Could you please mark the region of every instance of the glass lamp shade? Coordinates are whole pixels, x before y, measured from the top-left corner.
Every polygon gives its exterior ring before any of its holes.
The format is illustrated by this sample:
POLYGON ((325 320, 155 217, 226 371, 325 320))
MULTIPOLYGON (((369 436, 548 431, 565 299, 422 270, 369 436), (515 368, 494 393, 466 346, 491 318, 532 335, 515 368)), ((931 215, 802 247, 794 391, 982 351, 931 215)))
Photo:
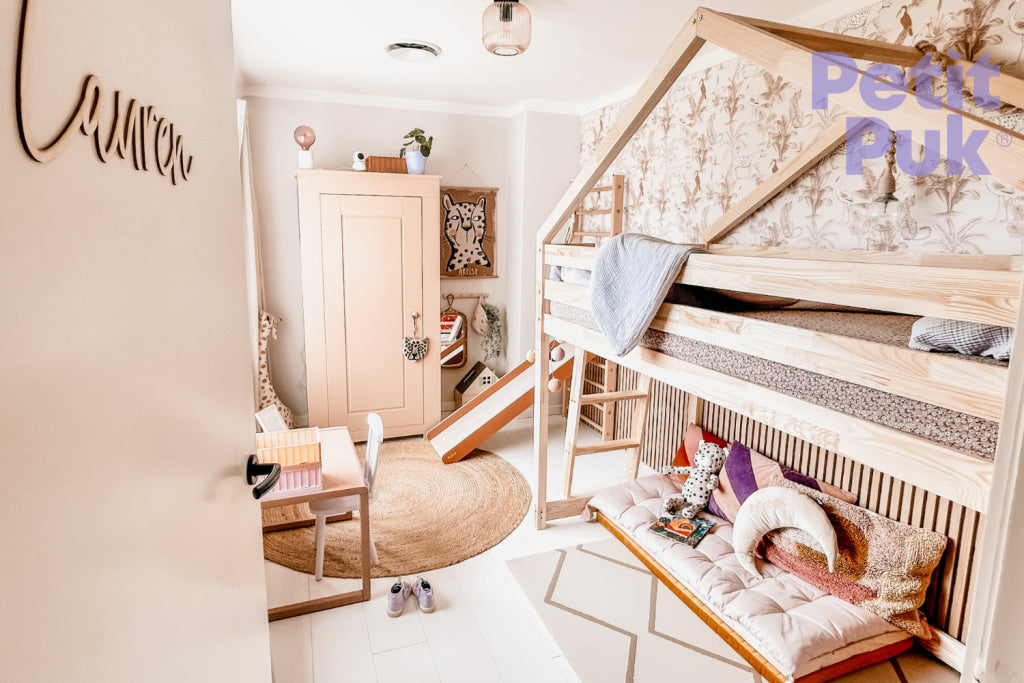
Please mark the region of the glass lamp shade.
POLYGON ((485 9, 482 20, 482 43, 488 51, 499 56, 515 56, 527 50, 531 40, 531 16, 529 10, 517 0, 495 0, 485 9))
POLYGON ((305 125, 301 125, 295 129, 293 135, 294 139, 303 151, 309 151, 316 139, 315 133, 311 127, 305 125))

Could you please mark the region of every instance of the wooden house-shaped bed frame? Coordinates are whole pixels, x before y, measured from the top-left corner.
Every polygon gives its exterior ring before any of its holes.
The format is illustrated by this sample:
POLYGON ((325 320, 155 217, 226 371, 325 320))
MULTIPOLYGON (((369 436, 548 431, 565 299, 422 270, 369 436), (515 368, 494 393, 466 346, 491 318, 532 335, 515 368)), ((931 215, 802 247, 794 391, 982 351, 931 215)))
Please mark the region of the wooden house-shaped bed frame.
MULTIPOLYGON (((789 435, 800 438, 985 517, 983 547, 972 554, 973 601, 961 592, 959 609, 971 613, 966 637, 955 638, 941 632, 931 651, 963 672, 974 666, 991 631, 993 590, 1012 525, 1006 514, 991 514, 1012 499, 1024 437, 1021 392, 1006 389, 1024 387, 1024 368, 1018 361, 1006 368, 742 318, 681 305, 663 304, 651 328, 712 344, 1000 423, 996 458, 990 461, 639 346, 624 356, 615 356, 599 332, 549 314, 551 301, 590 310, 587 288, 546 279, 549 265, 593 270, 597 248, 554 243, 575 210, 705 43, 715 44, 809 90, 814 52, 842 52, 857 60, 912 67, 924 56, 919 49, 725 14, 699 7, 595 150, 538 232, 535 389, 536 525, 579 514, 590 497, 566 495, 562 500, 547 500, 548 409, 548 354, 540 352, 556 340, 576 346, 578 364, 587 351, 696 397, 685 410, 694 422, 704 400, 789 435)), ((730 231, 841 144, 847 131, 843 117, 700 235, 709 253, 691 255, 678 283, 728 289, 893 312, 1017 327, 1020 319, 1021 257, 909 254, 717 246, 710 243, 730 231)), ((868 108, 854 88, 830 98, 850 114, 879 117, 923 145, 925 130, 945 130, 948 114, 962 115, 965 132, 988 131, 979 151, 995 178, 1024 191, 1024 136, 954 108, 922 109, 910 89, 901 105, 883 114, 868 108)), ((668 576, 653 565, 656 574, 770 680, 782 680, 762 657, 668 576)), ((1024 108, 1024 80, 1003 74, 990 82, 990 92, 1009 104, 1024 108)), ((570 401, 570 423, 580 401, 575 391, 570 401)), ((849 63, 835 62, 835 69, 850 70, 849 63)), ((1017 336, 1015 358, 1024 352, 1017 336)))

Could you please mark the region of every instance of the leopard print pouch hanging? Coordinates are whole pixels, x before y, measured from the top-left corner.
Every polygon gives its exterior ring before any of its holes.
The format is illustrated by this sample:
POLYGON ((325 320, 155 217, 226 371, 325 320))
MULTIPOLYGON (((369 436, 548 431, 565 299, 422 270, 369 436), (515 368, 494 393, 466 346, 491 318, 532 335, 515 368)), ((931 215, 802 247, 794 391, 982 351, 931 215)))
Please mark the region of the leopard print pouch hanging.
POLYGON ((416 337, 416 326, 419 314, 414 312, 411 316, 413 320, 413 336, 407 336, 403 337, 403 342, 402 353, 407 360, 413 362, 417 362, 423 359, 427 355, 428 349, 428 340, 423 337, 416 337))

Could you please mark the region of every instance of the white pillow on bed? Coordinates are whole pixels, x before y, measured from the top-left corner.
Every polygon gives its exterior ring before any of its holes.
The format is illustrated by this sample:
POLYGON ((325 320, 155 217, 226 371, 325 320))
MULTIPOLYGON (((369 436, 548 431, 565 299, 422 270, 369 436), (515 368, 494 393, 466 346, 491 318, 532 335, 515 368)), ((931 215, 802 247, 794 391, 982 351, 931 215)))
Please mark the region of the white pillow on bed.
POLYGON ((591 278, 590 271, 577 268, 558 266, 553 266, 548 276, 552 280, 580 286, 588 286, 591 278))
POLYGON ((793 527, 803 530, 817 542, 826 557, 830 573, 834 569, 837 552, 837 536, 824 509, 809 497, 793 489, 776 486, 769 486, 758 490, 748 496, 739 509, 734 523, 732 541, 735 555, 740 565, 752 575, 760 577, 755 558, 757 545, 765 534, 775 529, 793 527))
POLYGON ((1014 332, 1012 328, 931 317, 922 317, 913 324, 909 344, 910 348, 927 351, 951 351, 967 355, 988 356, 998 360, 1008 360, 1013 346, 1014 332))

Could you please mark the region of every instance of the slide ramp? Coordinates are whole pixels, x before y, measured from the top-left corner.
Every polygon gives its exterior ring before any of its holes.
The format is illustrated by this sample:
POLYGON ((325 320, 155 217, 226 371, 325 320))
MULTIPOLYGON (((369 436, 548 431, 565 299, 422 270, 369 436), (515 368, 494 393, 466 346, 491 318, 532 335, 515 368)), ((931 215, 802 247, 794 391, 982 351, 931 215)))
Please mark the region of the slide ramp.
MULTIPOLYGON (((426 434, 426 438, 445 463, 457 462, 474 450, 484 441, 533 404, 534 396, 534 378, 533 363, 526 360, 508 372, 496 382, 450 415, 426 434)), ((571 374, 573 355, 566 352, 563 360, 550 362, 549 370, 551 379, 566 380, 571 374)))

